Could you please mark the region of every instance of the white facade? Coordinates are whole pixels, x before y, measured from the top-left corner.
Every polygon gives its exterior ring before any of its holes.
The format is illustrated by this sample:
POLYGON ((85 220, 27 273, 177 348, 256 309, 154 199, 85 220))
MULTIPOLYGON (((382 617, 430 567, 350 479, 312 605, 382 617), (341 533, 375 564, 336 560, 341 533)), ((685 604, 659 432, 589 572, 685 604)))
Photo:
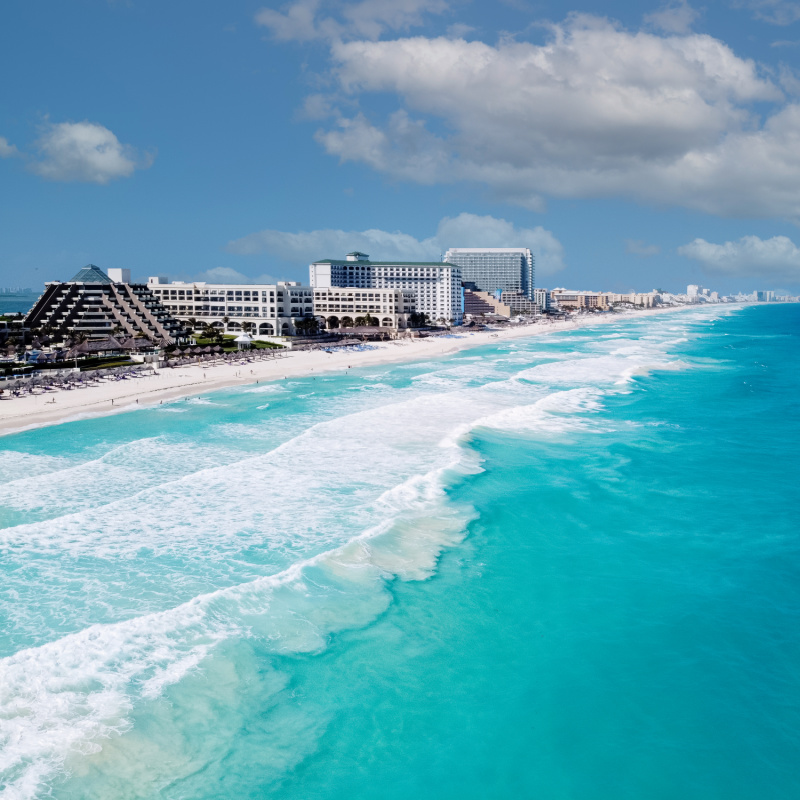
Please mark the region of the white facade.
POLYGON ((548 290, 544 289, 534 289, 533 296, 533 301, 540 309, 545 310, 550 307, 550 294, 548 290))
POLYGON ((114 268, 106 269, 106 273, 111 280, 115 283, 120 283, 131 284, 131 274, 130 269, 114 268))
POLYGON ((395 289, 378 289, 343 287, 316 287, 313 289, 314 313, 328 329, 333 330, 343 327, 352 327, 359 317, 369 316, 375 319, 374 325, 393 330, 404 329, 409 326, 409 315, 415 312, 415 294, 411 291, 395 289))
POLYGON ((242 330, 246 322, 255 325, 252 329, 256 335, 286 336, 296 334, 295 321, 313 316, 313 298, 311 288, 295 282, 280 282, 268 285, 248 284, 211 284, 203 282, 171 282, 162 277, 149 277, 148 286, 158 299, 176 317, 182 320, 195 319, 202 325, 207 324, 232 332, 242 330), (223 323, 225 316, 229 322, 223 323))
POLYGON ((449 248, 444 257, 444 261, 460 266, 462 271, 462 281, 466 284, 473 284, 477 290, 491 293, 508 292, 523 294, 530 300, 534 299, 533 294, 535 283, 535 260, 529 248, 449 248))
POLYGON ((461 269, 454 264, 435 262, 374 262, 364 253, 351 253, 343 260, 324 260, 312 263, 309 268, 311 286, 315 288, 339 287, 373 289, 393 289, 414 292, 416 313, 425 313, 433 323, 443 320, 460 326, 463 316, 461 282, 462 278, 461 269))

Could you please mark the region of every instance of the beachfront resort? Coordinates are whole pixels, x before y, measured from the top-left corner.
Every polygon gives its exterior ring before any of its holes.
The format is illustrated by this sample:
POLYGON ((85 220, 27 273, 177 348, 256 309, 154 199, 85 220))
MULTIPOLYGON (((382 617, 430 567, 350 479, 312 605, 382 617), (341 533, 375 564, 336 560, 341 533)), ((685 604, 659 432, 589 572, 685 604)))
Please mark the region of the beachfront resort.
POLYGON ((69 281, 50 281, 26 314, 9 315, 0 320, 0 385, 5 396, 83 385, 104 375, 138 376, 164 369, 197 365, 208 368, 244 359, 269 359, 290 351, 344 352, 376 342, 422 341, 453 334, 453 330, 474 332, 562 322, 618 312, 730 302, 771 302, 796 300, 769 292, 725 296, 698 285, 690 285, 684 294, 661 291, 623 293, 536 287, 535 257, 529 248, 449 248, 441 262, 372 261, 368 254, 354 250, 341 259, 321 259, 309 264, 309 282, 279 281, 273 284, 244 284, 173 280, 165 276, 151 276, 144 282, 133 281, 129 270, 84 266, 69 281))

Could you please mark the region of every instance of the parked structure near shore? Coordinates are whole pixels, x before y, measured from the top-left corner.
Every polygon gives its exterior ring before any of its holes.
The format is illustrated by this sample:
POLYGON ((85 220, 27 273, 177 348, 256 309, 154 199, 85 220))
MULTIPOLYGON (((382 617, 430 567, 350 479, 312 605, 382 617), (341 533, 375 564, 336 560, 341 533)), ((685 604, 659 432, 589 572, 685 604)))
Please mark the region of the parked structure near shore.
POLYGON ((169 344, 186 338, 186 333, 181 324, 144 284, 131 284, 128 270, 109 270, 107 274, 91 263, 79 271, 70 281, 45 283, 45 290, 25 317, 24 326, 31 329, 41 329, 57 340, 65 340, 74 336, 84 336, 91 340, 102 340, 114 333, 133 338, 140 337, 169 344))
POLYGON ((230 332, 248 331, 261 336, 288 336, 297 334, 297 325, 299 321, 314 318, 312 289, 297 282, 283 281, 272 284, 212 284, 204 282, 190 282, 170 281, 165 277, 149 277, 147 285, 164 306, 173 314, 186 321, 193 320, 197 322, 197 327, 207 325, 230 332))
POLYGON ((347 254, 344 260, 325 259, 312 263, 309 268, 311 285, 316 289, 339 287, 343 288, 383 290, 406 290, 414 293, 416 311, 424 314, 434 323, 443 322, 460 326, 463 316, 461 267, 445 262, 372 262, 367 254, 355 251, 347 254))

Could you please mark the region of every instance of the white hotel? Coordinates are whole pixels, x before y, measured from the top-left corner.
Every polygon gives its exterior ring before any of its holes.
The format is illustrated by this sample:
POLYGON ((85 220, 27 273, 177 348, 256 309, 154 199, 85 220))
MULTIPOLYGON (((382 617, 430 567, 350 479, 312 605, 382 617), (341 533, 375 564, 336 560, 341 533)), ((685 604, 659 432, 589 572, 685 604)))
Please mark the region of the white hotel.
POLYGON ((357 319, 368 315, 375 320, 372 324, 384 328, 397 330, 409 327, 409 317, 415 310, 415 296, 413 292, 396 289, 369 289, 349 287, 315 287, 313 291, 314 299, 314 312, 324 327, 332 330, 354 326, 357 319))
POLYGON ((210 284, 202 282, 171 282, 165 277, 149 277, 147 285, 159 301, 176 317, 182 320, 195 319, 201 324, 208 324, 231 331, 241 331, 244 323, 253 323, 255 335, 287 336, 296 334, 295 321, 314 316, 312 288, 293 282, 279 282, 273 285, 231 284, 210 284), (223 321, 224 317, 228 318, 227 327, 223 321))
POLYGON ((427 315, 431 322, 436 323, 441 321, 461 325, 463 313, 460 267, 446 262, 372 262, 365 253, 351 252, 342 260, 319 260, 310 265, 310 284, 316 289, 339 287, 385 290, 403 290, 414 293, 416 311, 427 315))

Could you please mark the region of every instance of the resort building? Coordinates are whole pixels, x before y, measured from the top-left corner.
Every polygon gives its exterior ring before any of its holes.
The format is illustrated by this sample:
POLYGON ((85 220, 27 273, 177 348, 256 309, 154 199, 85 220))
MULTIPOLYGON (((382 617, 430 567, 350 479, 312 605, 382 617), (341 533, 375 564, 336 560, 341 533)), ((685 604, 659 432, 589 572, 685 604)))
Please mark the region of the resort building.
POLYGON ((607 303, 610 305, 627 304, 635 307, 650 308, 658 304, 660 300, 660 294, 654 291, 647 293, 629 293, 625 294, 611 293, 607 293, 607 303))
POLYGON ((467 288, 489 293, 506 292, 521 294, 532 301, 535 282, 535 260, 529 248, 449 248, 444 257, 445 262, 457 265, 461 268, 462 280, 467 288))
POLYGON ((231 332, 250 331, 257 335, 279 336, 296 335, 296 323, 314 316, 312 289, 295 282, 282 282, 266 285, 244 284, 211 284, 203 282, 170 282, 166 277, 149 277, 147 286, 166 308, 174 315, 185 321, 193 320, 191 327, 208 325, 231 332))
POLYGON ((550 294, 550 304, 552 308, 559 310, 607 310, 616 305, 622 305, 643 308, 651 308, 659 304, 661 298, 659 293, 655 291, 647 293, 624 293, 581 291, 575 291, 558 288, 552 290, 550 294))
POLYGON ((508 291, 504 291, 500 293, 500 302, 508 306, 511 310, 513 314, 518 314, 533 315, 541 313, 542 309, 532 300, 524 294, 518 292, 508 291))
POLYGON ((609 304, 609 299, 607 294, 598 292, 567 290, 563 288, 554 288, 550 294, 552 307, 558 310, 586 310, 599 309, 604 310, 608 308, 609 304))
POLYGON ((330 330, 342 328, 369 326, 376 326, 396 331, 410 327, 411 316, 415 313, 415 293, 409 290, 330 287, 318 287, 313 289, 313 299, 314 313, 322 325, 330 330))
POLYGON ((433 323, 462 324, 462 276, 460 267, 446 262, 372 262, 365 253, 351 252, 342 260, 325 259, 310 264, 310 283, 315 289, 339 287, 368 289, 409 291, 414 294, 416 311, 425 315, 433 323))
POLYGON ((130 283, 129 270, 108 270, 107 274, 94 265, 88 265, 79 271, 69 282, 46 282, 45 289, 25 318, 24 326, 33 329, 43 329, 57 340, 76 336, 94 340, 105 339, 111 335, 134 338, 143 337, 153 341, 169 344, 186 338, 187 334, 179 320, 161 303, 148 286, 130 283))
POLYGON ((491 293, 468 289, 464 289, 464 315, 471 318, 480 317, 493 317, 497 316, 507 318, 511 318, 511 308, 507 305, 503 303, 491 293))
POLYGON ((533 292, 533 301, 542 311, 546 311, 550 306, 550 293, 548 290, 541 288, 535 288, 533 292))
POLYGON ((493 293, 464 288, 464 314, 472 317, 483 316, 481 317, 494 316, 509 318, 516 315, 534 315, 540 312, 540 308, 524 295, 516 292, 508 291, 493 293))

